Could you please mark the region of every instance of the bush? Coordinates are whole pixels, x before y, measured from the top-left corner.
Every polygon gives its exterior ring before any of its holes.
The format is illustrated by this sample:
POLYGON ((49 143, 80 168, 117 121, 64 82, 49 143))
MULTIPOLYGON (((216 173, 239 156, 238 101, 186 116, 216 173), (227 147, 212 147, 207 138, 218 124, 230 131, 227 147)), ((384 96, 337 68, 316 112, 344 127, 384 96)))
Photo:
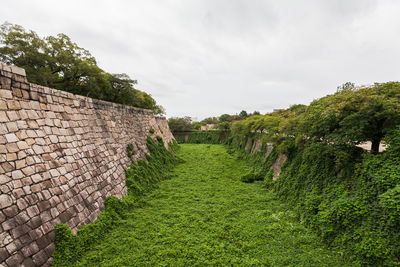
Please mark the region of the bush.
POLYGON ((208 131, 195 131, 184 133, 174 133, 174 135, 178 143, 185 143, 204 144, 219 144, 224 142, 228 134, 227 132, 214 130, 210 130, 208 131))

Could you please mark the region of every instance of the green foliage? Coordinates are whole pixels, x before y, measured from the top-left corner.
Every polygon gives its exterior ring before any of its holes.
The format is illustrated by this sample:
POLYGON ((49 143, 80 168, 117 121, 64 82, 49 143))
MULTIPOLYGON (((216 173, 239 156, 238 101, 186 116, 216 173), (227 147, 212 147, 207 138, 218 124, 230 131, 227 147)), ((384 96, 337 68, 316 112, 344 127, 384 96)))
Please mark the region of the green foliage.
POLYGON ((153 110, 157 114, 166 113, 161 106, 157 105, 155 100, 148 94, 133 87, 138 82, 132 79, 126 74, 111 74, 106 72, 97 66, 97 61, 88 50, 80 47, 75 43, 65 34, 60 34, 43 38, 39 37, 34 31, 26 31, 22 26, 5 23, 0 26, 0 61, 21 67, 26 70, 28 80, 33 83, 97 99, 153 110))
POLYGON ((102 238, 104 234, 108 232, 120 222, 124 215, 123 214, 127 207, 127 202, 112 196, 108 196, 105 200, 105 209, 99 216, 95 222, 81 227, 78 231, 76 235, 72 234, 72 233, 68 226, 64 224, 60 224, 55 227, 56 237, 56 249, 53 255, 53 266, 69 266, 78 260, 82 254, 89 250, 91 246, 96 243, 102 238))
POLYGON ((129 158, 131 158, 136 154, 136 150, 135 152, 133 144, 128 144, 126 150, 127 150, 127 154, 129 158))
POLYGON ((168 119, 168 124, 170 129, 172 133, 178 132, 182 132, 191 131, 192 129, 192 125, 191 123, 192 121, 190 117, 186 116, 187 117, 178 118, 180 117, 172 117, 168 119))
POLYGON ((400 122, 400 82, 389 82, 381 84, 377 83, 374 86, 365 88, 341 90, 334 94, 326 96, 311 103, 300 122, 299 130, 305 135, 318 140, 322 140, 328 143, 333 143, 345 145, 352 144, 357 144, 367 141, 372 141, 372 151, 376 153, 378 152, 379 145, 383 137, 400 122))
POLYGON ((150 134, 154 134, 155 130, 152 128, 150 128, 149 132, 150 134))
POLYGON ((247 183, 251 183, 255 181, 263 181, 264 179, 265 174, 264 173, 262 170, 254 170, 250 172, 249 172, 241 177, 241 181, 247 183))
POLYGON ((226 138, 228 134, 228 133, 224 131, 210 130, 208 131, 194 131, 186 133, 175 133, 175 137, 178 143, 184 143, 203 144, 218 144, 223 143, 226 138))
MULTIPOLYGON (((288 156, 278 180, 272 181, 273 173, 271 169, 266 169, 264 183, 267 188, 271 188, 296 211, 301 221, 316 231, 326 243, 333 247, 345 248, 345 256, 359 265, 364 266, 399 266, 400 244, 400 172, 400 129, 396 129, 387 136, 385 142, 390 145, 386 153, 376 155, 366 153, 356 147, 328 144, 310 141, 305 144, 299 144, 285 150, 288 156)), ((244 152, 244 146, 249 140, 232 136, 229 140, 230 148, 256 168, 262 169, 270 166, 276 160, 276 153, 282 148, 276 147, 265 160, 250 150, 244 152)), ((250 173, 241 178, 250 183, 254 175, 250 173)), ((253 139, 261 138, 254 135, 253 139)))
MULTIPOLYGON (((126 172, 126 184, 128 188, 128 196, 121 200, 112 196, 108 196, 105 200, 105 210, 101 212, 96 221, 81 227, 74 236, 66 224, 61 224, 56 226, 56 249, 53 255, 53 266, 70 266, 75 264, 83 254, 90 250, 95 244, 99 243, 106 233, 110 232, 113 228, 118 227, 125 218, 128 211, 133 208, 143 195, 156 187, 158 182, 169 177, 168 173, 174 165, 180 162, 179 158, 173 156, 172 151, 177 151, 177 144, 174 142, 169 144, 171 151, 165 148, 162 139, 158 138, 157 144, 152 138, 148 137, 147 142, 147 146, 151 154, 146 155, 148 161, 140 160, 137 163, 133 161, 131 167, 126 172)), ((127 146, 128 155, 133 152, 133 144, 127 146)))
POLYGON ((318 236, 296 221, 295 214, 279 201, 272 192, 260 186, 261 182, 255 182, 251 184, 241 182, 240 178, 251 166, 227 153, 223 146, 206 144, 200 145, 184 144, 177 155, 187 161, 183 164, 177 165, 171 174, 171 179, 160 182, 159 187, 136 203, 134 208, 126 212, 126 219, 105 236, 103 240, 91 248, 74 266, 355 266, 350 262, 345 262, 339 251, 321 246, 318 236))
POLYGON ((239 114, 240 117, 245 118, 249 116, 247 112, 248 111, 242 110, 239 114))

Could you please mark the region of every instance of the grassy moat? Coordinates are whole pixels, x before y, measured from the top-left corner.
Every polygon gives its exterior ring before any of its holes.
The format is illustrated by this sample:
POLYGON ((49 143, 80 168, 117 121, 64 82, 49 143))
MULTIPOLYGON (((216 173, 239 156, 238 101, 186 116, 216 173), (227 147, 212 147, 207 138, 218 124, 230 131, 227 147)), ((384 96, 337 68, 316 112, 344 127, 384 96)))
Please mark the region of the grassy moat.
POLYGON ((206 265, 221 266, 350 266, 341 256, 341 252, 328 249, 320 241, 318 237, 295 219, 295 214, 290 210, 259 182, 249 184, 241 182, 240 177, 248 170, 246 163, 227 153, 223 145, 200 145, 182 144, 178 155, 186 161, 173 169, 171 179, 160 182, 159 187, 139 200, 136 206, 129 211, 125 219, 79 260, 77 266, 202 266, 206 265))

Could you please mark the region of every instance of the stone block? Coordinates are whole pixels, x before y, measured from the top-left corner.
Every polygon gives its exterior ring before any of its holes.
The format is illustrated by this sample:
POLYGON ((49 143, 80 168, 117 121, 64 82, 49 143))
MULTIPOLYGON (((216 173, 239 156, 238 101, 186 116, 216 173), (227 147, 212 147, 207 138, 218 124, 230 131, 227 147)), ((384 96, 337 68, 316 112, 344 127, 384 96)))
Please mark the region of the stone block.
POLYGON ((12 162, 16 160, 17 160, 17 154, 15 153, 7 153, 6 156, 6 160, 10 162, 12 162))
MULTIPOLYGON (((21 254, 17 253, 13 255, 7 258, 8 259, 4 262, 6 262, 8 266, 19 266, 21 262, 25 259, 24 258, 21 254)), ((8 247, 7 249, 10 254, 13 254, 9 252, 8 247)))
POLYGON ((21 249, 22 253, 23 253, 24 257, 28 257, 38 252, 39 252, 40 249, 38 245, 37 246, 37 242, 33 241, 35 242, 33 242, 21 249))
POLYGON ((28 233, 30 237, 32 240, 36 240, 42 236, 43 236, 43 232, 39 229, 41 228, 36 228, 38 229, 34 229, 30 231, 28 232, 30 233, 28 233))
POLYGON ((9 153, 11 153, 18 152, 19 150, 19 149, 16 143, 8 143, 7 145, 6 143, 6 148, 9 153))
POLYGON ((34 120, 28 120, 27 123, 29 128, 32 129, 38 129, 39 127, 38 123, 34 120))
POLYGON ((28 207, 28 203, 24 200, 26 199, 20 198, 18 198, 17 201, 17 205, 20 210, 23 210, 28 207))
POLYGON ((9 120, 5 111, 0 111, 0 122, 4 122, 3 123, 10 121, 9 120))
POLYGON ((24 235, 30 231, 31 230, 27 225, 23 224, 11 230, 12 235, 14 239, 16 239, 23 235, 24 235))
POLYGON ((18 129, 27 129, 28 127, 27 123, 24 121, 17 121, 17 125, 18 129))
POLYGON ((33 183, 31 178, 29 177, 24 177, 24 179, 23 177, 21 181, 23 185, 24 186, 29 186, 33 183))
POLYGON ((20 150, 24 150, 29 148, 29 145, 24 141, 19 141, 18 140, 17 145, 20 150))
POLYGON ((32 229, 36 229, 37 228, 42 224, 42 220, 41 220, 40 216, 36 216, 32 218, 28 223, 28 224, 32 229))
POLYGON ((32 218, 33 217, 34 217, 40 213, 38 208, 36 207, 38 206, 32 206, 30 207, 29 207, 26 209, 28 216, 32 218))
POLYGON ((19 101, 13 100, 8 100, 7 102, 7 106, 9 110, 19 110, 21 107, 19 101))
POLYGON ((3 209, 8 207, 12 205, 14 201, 13 200, 11 196, 7 194, 0 194, 0 207, 3 209))
POLYGON ((32 257, 33 262, 38 266, 40 266, 47 262, 48 257, 46 253, 44 252, 46 251, 41 250, 32 257))
POLYGON ((24 175, 21 170, 16 170, 12 172, 12 178, 15 179, 20 179, 24 177, 24 175))
POLYGON ((13 122, 8 122, 7 121, 6 126, 8 130, 8 132, 14 132, 18 131, 19 127, 18 129, 18 125, 17 122, 11 121, 13 122))
MULTIPOLYGON (((26 164, 26 160, 24 159, 20 160, 16 160, 15 162, 16 166, 16 169, 21 169, 25 168, 26 164)), ((25 172, 24 173, 26 176, 25 172)))
POLYGON ((2 174, 0 174, 0 185, 3 184, 5 184, 11 181, 11 178, 9 176, 2 174))
POLYGON ((0 98, 7 99, 12 99, 13 95, 12 97, 12 93, 11 90, 4 89, 0 89, 0 98))
POLYGON ((42 189, 40 184, 35 184, 30 187, 32 188, 30 188, 33 193, 36 193, 41 191, 41 189, 42 189))
POLYGON ((32 148, 36 155, 39 155, 44 153, 44 151, 42 147, 38 145, 37 146, 36 144, 32 146, 32 148))
POLYGON ((33 261, 30 257, 27 257, 27 259, 26 257, 22 263, 22 266, 25 267, 36 267, 35 263, 33 261))
POLYGON ((32 110, 27 110, 26 113, 27 111, 28 118, 34 120, 39 119, 39 117, 36 111, 32 110))
POLYGON ((2 223, 1 225, 4 231, 6 231, 14 228, 18 226, 18 224, 14 218, 11 218, 7 220, 2 223))
POLYGON ((0 247, 0 263, 6 260, 10 255, 7 250, 6 248, 2 247, 0 247))
POLYGON ((22 109, 23 110, 19 110, 18 112, 21 119, 24 120, 28 118, 29 118, 28 114, 26 110, 22 109))
POLYGON ((7 246, 6 244, 6 248, 9 254, 13 254, 17 249, 15 242, 13 242, 9 243, 7 246))
POLYGON ((23 186, 21 180, 14 180, 13 179, 12 184, 15 190, 16 189, 21 188, 23 186))
POLYGON ((12 218, 16 215, 17 215, 19 210, 18 209, 17 205, 13 205, 7 208, 4 208, 2 211, 7 217, 12 218))
POLYGON ((26 74, 25 69, 15 66, 10 66, 11 68, 11 72, 18 75, 22 76, 26 76, 26 74))

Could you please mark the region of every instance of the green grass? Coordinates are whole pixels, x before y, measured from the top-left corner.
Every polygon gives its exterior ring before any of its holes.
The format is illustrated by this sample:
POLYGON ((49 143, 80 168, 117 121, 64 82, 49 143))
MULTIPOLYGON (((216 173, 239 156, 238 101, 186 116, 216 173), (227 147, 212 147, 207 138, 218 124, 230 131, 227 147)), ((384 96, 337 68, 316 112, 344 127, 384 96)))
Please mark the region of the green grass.
POLYGON ((239 180, 248 169, 246 163, 227 153, 223 145, 202 145, 182 144, 178 155, 186 161, 174 168, 171 179, 160 182, 158 188, 141 198, 127 213, 126 218, 80 259, 77 266, 202 266, 206 265, 221 266, 336 266, 351 266, 343 260, 338 251, 332 251, 322 246, 317 236, 296 221, 295 214, 288 209, 269 191, 262 186, 262 182, 244 183, 239 180))

